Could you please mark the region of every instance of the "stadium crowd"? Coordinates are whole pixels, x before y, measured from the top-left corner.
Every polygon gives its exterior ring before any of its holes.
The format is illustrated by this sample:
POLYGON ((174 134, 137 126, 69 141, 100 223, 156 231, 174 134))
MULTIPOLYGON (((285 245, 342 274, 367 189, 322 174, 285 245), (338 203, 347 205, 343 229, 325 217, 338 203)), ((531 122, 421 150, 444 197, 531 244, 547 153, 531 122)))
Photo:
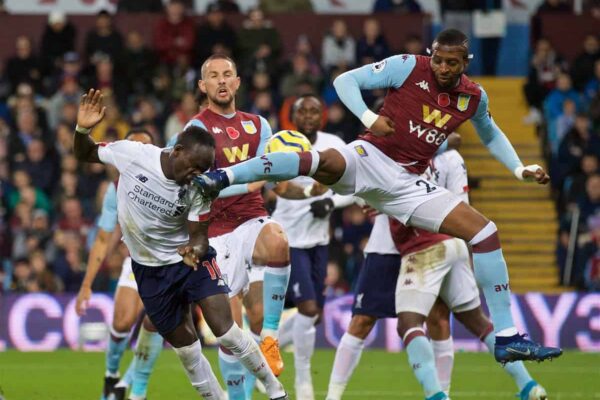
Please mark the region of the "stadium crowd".
MULTIPOLYGON (((421 37, 412 35, 401 48, 390 48, 376 18, 366 18, 360 38, 351 36, 343 19, 335 20, 321 43, 311 43, 306 36, 299 36, 294 48, 284 49, 279 34, 262 11, 276 12, 283 2, 260 0, 261 8, 250 10, 240 28, 228 24, 228 14, 241 12, 233 0, 219 0, 208 5, 204 21, 199 25, 186 14, 187 0, 172 0, 163 8, 160 0, 143 2, 120 0, 119 12, 151 11, 164 14, 154 28, 153 41, 146 43, 140 32, 116 30, 110 13, 104 11, 97 14, 94 29, 79 33, 62 12, 51 12, 42 37, 19 36, 14 44, 14 56, 0 62, 0 259, 0 290, 16 292, 76 292, 82 280, 102 198, 108 182, 117 178, 115 172, 100 165, 78 164, 72 153, 72 137, 80 95, 91 86, 102 90, 108 107, 106 119, 93 131, 95 141, 121 140, 132 127, 147 129, 161 145, 181 129, 198 110, 200 98, 197 93, 198 68, 207 56, 218 51, 235 57, 243 83, 237 101, 239 109, 264 116, 275 130, 294 128, 290 120, 290 107, 299 95, 317 92, 326 104, 322 130, 339 136, 348 143, 361 133, 361 125, 339 101, 331 81, 341 73, 355 66, 377 61, 397 52, 425 54, 421 37), (85 36, 83 49, 76 48, 78 34, 85 36)), ((576 205, 580 211, 579 242, 572 284, 589 288, 600 287, 600 221, 593 217, 600 202, 600 178, 598 171, 600 112, 600 48, 597 37, 587 37, 582 54, 569 67, 553 49, 549 41, 540 37, 534 45, 530 73, 524 90, 532 111, 529 121, 539 125, 551 170, 561 222, 557 251, 561 268, 566 261, 571 215, 576 205)), ((334 213, 332 221, 332 248, 327 281, 329 294, 349 291, 362 261, 362 251, 371 228, 371 221, 355 206, 334 213)), ((111 253, 96 281, 95 290, 112 291, 119 275, 123 254, 111 253)), ((417 1, 406 1, 400 9, 395 2, 377 0, 374 11, 420 12, 417 1)), ((284 2, 295 10, 310 11, 310 1, 284 2)), ((375 90, 364 97, 371 107, 384 93, 375 90)))

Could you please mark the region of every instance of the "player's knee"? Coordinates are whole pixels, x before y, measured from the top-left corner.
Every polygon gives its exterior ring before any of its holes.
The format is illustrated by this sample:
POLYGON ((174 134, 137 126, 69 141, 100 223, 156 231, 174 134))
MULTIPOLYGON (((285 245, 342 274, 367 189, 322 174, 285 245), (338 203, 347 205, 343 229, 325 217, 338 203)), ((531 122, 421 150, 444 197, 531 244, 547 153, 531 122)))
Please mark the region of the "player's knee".
POLYGON ((133 313, 121 312, 116 312, 113 318, 112 326, 114 331, 123 333, 125 332, 129 332, 135 323, 136 321, 136 317, 133 313))
POLYGON ((451 333, 449 320, 445 318, 431 318, 431 315, 427 320, 427 329, 431 337, 436 340, 441 340, 449 337, 451 333))
POLYGON ((500 242, 497 228, 494 222, 490 221, 468 242, 472 247, 473 253, 485 253, 494 251, 500 249, 500 242))
POLYGON ((145 315, 142 323, 144 328, 145 329, 150 332, 157 332, 157 330, 155 326, 147 315, 145 315))
POLYGON ((263 322, 263 305, 260 303, 258 303, 246 308, 246 313, 251 330, 256 333, 259 333, 261 330, 263 322))
POLYGON ((371 331, 377 320, 375 317, 371 316, 364 315, 360 315, 356 314, 352 318, 349 326, 347 332, 352 335, 361 339, 365 339, 371 331))
POLYGON ((280 225, 271 223, 266 225, 262 230, 259 236, 257 246, 255 246, 255 251, 253 255, 253 261, 258 265, 265 265, 274 267, 279 266, 283 267, 289 265, 289 246, 288 239, 280 225))
POLYGON ((404 312, 398 314, 397 332, 401 338, 404 338, 406 332, 413 328, 422 327, 425 317, 419 314, 411 312, 404 312))

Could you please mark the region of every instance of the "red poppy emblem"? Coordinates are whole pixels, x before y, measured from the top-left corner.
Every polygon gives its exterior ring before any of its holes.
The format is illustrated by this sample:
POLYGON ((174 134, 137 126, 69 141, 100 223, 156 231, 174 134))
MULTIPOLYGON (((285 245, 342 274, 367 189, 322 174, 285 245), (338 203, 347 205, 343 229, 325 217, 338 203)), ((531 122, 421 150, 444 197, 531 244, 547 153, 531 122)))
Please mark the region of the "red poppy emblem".
POLYGON ((235 139, 239 138, 240 134, 239 131, 232 127, 227 127, 226 130, 226 132, 230 138, 231 139, 235 140, 235 139))
POLYGON ((439 106, 444 107, 448 107, 450 104, 450 97, 448 93, 439 93, 438 96, 437 101, 439 106))

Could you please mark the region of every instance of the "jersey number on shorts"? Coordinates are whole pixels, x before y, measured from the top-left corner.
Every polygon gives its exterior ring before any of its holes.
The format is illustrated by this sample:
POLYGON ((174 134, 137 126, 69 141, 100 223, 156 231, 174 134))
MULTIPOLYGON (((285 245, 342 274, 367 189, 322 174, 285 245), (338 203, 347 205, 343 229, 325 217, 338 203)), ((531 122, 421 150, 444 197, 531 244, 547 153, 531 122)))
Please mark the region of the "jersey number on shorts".
POLYGON ((430 193, 437 189, 437 187, 430 185, 430 183, 426 181, 422 180, 417 180, 416 183, 417 186, 425 186, 427 193, 430 193))
POLYGON ((208 271, 210 275, 211 279, 211 280, 222 279, 221 271, 220 270, 216 262, 216 258, 213 258, 210 262, 208 261, 203 261, 202 264, 208 271))

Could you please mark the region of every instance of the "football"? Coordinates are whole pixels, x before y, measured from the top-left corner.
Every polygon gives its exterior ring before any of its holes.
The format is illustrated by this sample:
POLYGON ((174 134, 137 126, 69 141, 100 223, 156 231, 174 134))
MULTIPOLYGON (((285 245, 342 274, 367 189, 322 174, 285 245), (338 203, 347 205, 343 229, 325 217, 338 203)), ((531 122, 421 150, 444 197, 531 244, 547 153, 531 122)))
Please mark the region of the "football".
POLYGON ((290 130, 283 130, 278 132, 268 140, 265 150, 266 153, 279 152, 298 152, 309 151, 311 148, 311 144, 308 138, 298 131, 290 130))

